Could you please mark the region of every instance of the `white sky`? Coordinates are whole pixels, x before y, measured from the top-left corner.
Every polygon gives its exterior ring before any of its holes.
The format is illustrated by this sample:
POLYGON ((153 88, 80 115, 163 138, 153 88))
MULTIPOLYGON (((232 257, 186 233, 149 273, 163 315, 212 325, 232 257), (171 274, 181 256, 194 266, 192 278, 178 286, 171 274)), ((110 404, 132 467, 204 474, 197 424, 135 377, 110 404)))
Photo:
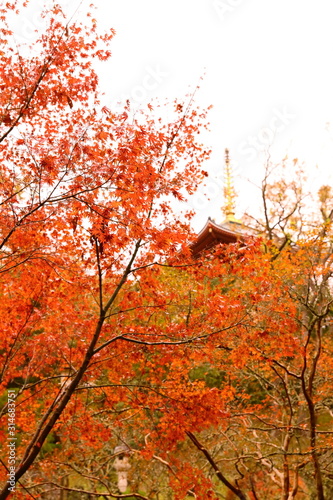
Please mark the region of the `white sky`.
MULTIPOLYGON (((258 184, 262 171, 263 157, 261 151, 271 142, 273 159, 280 160, 286 155, 304 160, 315 189, 322 183, 332 183, 333 131, 333 69, 332 65, 333 43, 333 0, 94 0, 97 7, 96 16, 102 28, 113 27, 117 33, 112 45, 113 56, 100 73, 106 106, 115 107, 117 102, 130 98, 136 105, 156 97, 163 99, 183 96, 196 86, 201 75, 206 74, 196 97, 196 103, 204 107, 212 104, 214 108, 210 114, 211 132, 202 137, 213 149, 212 159, 206 167, 210 174, 207 189, 210 194, 211 202, 203 197, 204 187, 191 203, 197 214, 193 227, 199 231, 209 215, 219 222, 223 219, 219 208, 223 205, 221 179, 224 157, 224 149, 228 147, 235 166, 235 187, 239 194, 239 211, 256 202, 251 185, 245 182, 246 178, 258 184)), ((71 10, 80 0, 66 0, 71 10)))

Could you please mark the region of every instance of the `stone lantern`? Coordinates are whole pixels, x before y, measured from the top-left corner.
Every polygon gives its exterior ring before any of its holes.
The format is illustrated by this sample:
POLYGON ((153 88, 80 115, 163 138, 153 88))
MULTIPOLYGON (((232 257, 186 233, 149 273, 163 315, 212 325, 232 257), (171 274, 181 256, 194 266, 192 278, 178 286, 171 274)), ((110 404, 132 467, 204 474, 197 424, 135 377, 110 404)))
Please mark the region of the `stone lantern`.
POLYGON ((114 450, 114 454, 116 455, 113 466, 117 473, 118 483, 118 488, 121 493, 125 493, 127 489, 128 485, 128 472, 131 466, 129 462, 130 448, 125 444, 121 444, 116 446, 114 450))

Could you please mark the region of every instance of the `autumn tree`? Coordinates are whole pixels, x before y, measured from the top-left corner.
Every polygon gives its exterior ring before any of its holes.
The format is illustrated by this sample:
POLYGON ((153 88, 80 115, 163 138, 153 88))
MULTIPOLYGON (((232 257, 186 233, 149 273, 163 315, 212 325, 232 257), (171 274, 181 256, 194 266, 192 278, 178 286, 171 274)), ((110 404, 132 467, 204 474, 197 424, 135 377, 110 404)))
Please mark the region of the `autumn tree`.
MULTIPOLYGON (((113 31, 101 36, 90 12, 85 23, 66 20, 59 4, 42 13, 48 26, 29 48, 15 45, 10 26, 11 16, 24 8, 23 2, 0 3, 2 24, 1 51, 0 142, 1 320, 1 442, 4 448, 14 431, 16 440, 15 498, 55 498, 60 491, 63 499, 91 497, 156 499, 162 496, 180 499, 195 495, 199 500, 232 496, 243 499, 285 498, 327 498, 331 482, 331 431, 332 411, 330 381, 332 357, 331 326, 331 217, 328 188, 321 191, 321 223, 314 233, 300 226, 299 209, 304 198, 297 184, 269 186, 268 176, 264 179, 265 234, 228 247, 220 246, 194 260, 189 245, 193 237, 188 222, 191 214, 177 214, 173 202, 182 200, 192 193, 205 174, 202 167, 209 154, 198 141, 198 134, 207 117, 190 101, 172 103, 174 118, 168 122, 159 117, 159 106, 132 114, 129 104, 118 114, 104 106, 93 66, 94 60, 108 60, 113 31), (130 494, 119 492, 113 464, 118 444, 122 444, 130 456, 130 494), (15 401, 15 426, 8 425, 15 401), (296 195, 292 206, 286 196, 296 195)), ((12 474, 6 455, 1 462, 2 500, 11 494, 8 474, 12 474)))
MULTIPOLYGON (((113 412, 121 425, 124 402, 140 414, 149 404, 154 411, 154 398, 142 388, 147 350, 166 345, 166 356, 172 356, 174 348, 196 338, 185 325, 167 318, 177 299, 173 291, 159 284, 159 266, 189 253, 190 230, 185 218, 174 215, 171 201, 191 194, 204 174, 200 167, 208 155, 195 138, 206 117, 191 104, 174 103, 174 121, 164 123, 151 107, 133 116, 128 106, 118 115, 102 105, 98 91, 98 79, 93 67, 94 59, 106 60, 110 57, 109 45, 114 33, 98 34, 95 19, 88 13, 87 23, 67 22, 59 4, 43 12, 47 28, 29 47, 16 46, 10 26, 11 15, 17 15, 26 5, 18 1, 1 5, 2 38, 0 117, 1 121, 1 307, 2 328, 1 351, 1 386, 3 391, 2 428, 1 440, 4 444, 8 436, 7 417, 8 410, 7 391, 15 395, 17 443, 16 497, 23 498, 39 491, 39 483, 51 484, 51 477, 61 461, 76 470, 77 464, 73 459, 75 442, 77 454, 101 448, 110 437, 110 422, 102 416, 113 412)), ((103 480, 104 470, 92 480, 95 491, 102 488, 104 495, 115 496, 115 490, 103 480)), ((3 489, 0 498, 7 498, 11 490, 7 478, 12 469, 2 460, 3 489)))
MULTIPOLYGON (((253 257, 251 267, 241 259, 241 266, 235 264, 219 284, 224 289, 226 280, 231 280, 232 286, 228 292, 228 299, 232 298, 236 286, 250 308, 242 327, 246 327, 246 334, 240 328, 236 337, 223 343, 222 355, 216 354, 210 365, 219 369, 235 390, 235 397, 226 405, 229 412, 218 430, 214 427, 198 436, 189 431, 188 436, 200 454, 202 467, 210 464, 216 475, 225 486, 232 498, 272 498, 290 500, 294 498, 329 498, 332 487, 332 402, 331 375, 333 354, 331 341, 332 295, 332 211, 329 185, 320 188, 317 200, 317 213, 313 213, 313 206, 305 206, 305 178, 271 178, 277 167, 267 165, 262 186, 263 218, 256 221, 262 243, 253 257)), ((219 276, 217 268, 213 275, 219 276)))

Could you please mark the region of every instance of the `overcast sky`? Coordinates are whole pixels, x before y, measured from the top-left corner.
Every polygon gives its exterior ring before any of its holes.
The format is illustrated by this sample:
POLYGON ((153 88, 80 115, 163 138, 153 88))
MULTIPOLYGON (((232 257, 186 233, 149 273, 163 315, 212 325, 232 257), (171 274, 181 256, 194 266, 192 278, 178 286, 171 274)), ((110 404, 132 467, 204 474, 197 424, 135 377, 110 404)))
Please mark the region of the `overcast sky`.
MULTIPOLYGON (((116 107, 118 102, 130 98, 136 107, 152 98, 181 97, 195 88, 200 77, 205 75, 195 101, 204 107, 213 104, 213 109, 210 115, 211 133, 203 138, 213 149, 213 156, 207 168, 210 174, 207 189, 210 194, 211 202, 203 198, 204 187, 191 204, 196 210, 195 229, 199 230, 209 215, 221 222, 222 189, 219 185, 223 166, 224 149, 229 147, 235 170, 235 185, 239 195, 239 211, 256 203, 253 192, 244 179, 259 182, 264 157, 263 152, 270 144, 274 159, 278 161, 286 155, 304 160, 314 185, 332 182, 333 128, 333 71, 332 67, 333 39, 332 19, 333 7, 332 0, 95 0, 96 14, 102 28, 114 27, 117 33, 112 45, 112 59, 102 68, 101 84, 105 94, 105 105, 116 107)), ((80 0, 65 0, 71 10, 80 0)), ((33 4, 42 0, 30 0, 33 4)))

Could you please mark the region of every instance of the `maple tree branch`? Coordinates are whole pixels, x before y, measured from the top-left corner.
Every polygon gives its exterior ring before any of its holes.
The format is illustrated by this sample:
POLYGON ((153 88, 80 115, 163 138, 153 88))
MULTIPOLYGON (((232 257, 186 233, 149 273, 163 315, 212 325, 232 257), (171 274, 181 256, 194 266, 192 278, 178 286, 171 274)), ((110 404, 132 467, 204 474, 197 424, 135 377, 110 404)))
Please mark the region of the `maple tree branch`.
POLYGON ((186 434, 197 448, 200 451, 204 454, 207 460, 213 468, 216 475, 221 482, 229 489, 241 500, 247 500, 247 498, 243 492, 238 488, 237 488, 227 480, 227 479, 220 470, 217 465, 213 458, 206 448, 204 448, 192 432, 186 430, 186 434))
POLYGON ((0 202, 0 206, 5 205, 5 204, 10 202, 11 199, 17 196, 22 193, 23 193, 24 190, 30 186, 33 185, 33 180, 25 185, 17 191, 11 194, 5 199, 0 202))
POLYGON ((163 155, 163 159, 161 165, 159 169, 159 173, 161 173, 165 165, 169 151, 173 145, 175 138, 178 136, 179 132, 182 127, 194 100, 194 97, 198 87, 197 87, 192 94, 190 98, 184 113, 183 114, 176 130, 171 134, 171 138, 167 141, 166 148, 166 149, 163 155))
POLYGON ((189 291, 189 306, 187 314, 185 323, 187 328, 189 325, 190 318, 192 311, 192 300, 191 291, 189 291))
MULTIPOLYGON (((136 242, 133 253, 124 271, 123 275, 114 292, 106 305, 102 310, 93 336, 80 367, 77 371, 74 377, 68 386, 62 394, 54 400, 43 417, 34 435, 26 449, 24 456, 16 472, 15 476, 17 480, 25 473, 38 455, 45 440, 51 431, 65 409, 75 390, 82 379, 88 367, 91 360, 95 353, 95 346, 100 336, 105 319, 106 313, 118 295, 129 274, 132 265, 140 248, 141 239, 136 242)), ((9 484, 7 484, 0 494, 0 500, 4 500, 9 495, 9 484)))
POLYGON ((135 338, 131 338, 124 336, 127 334, 123 334, 110 340, 106 342, 95 351, 97 352, 115 340, 119 339, 138 344, 147 345, 181 345, 195 342, 201 340, 205 339, 236 327, 242 322, 243 318, 240 321, 227 327, 205 334, 177 341, 148 341, 140 340, 135 338))
MULTIPOLYGON (((75 391, 79 391, 92 389, 96 389, 106 387, 121 387, 127 389, 133 393, 132 389, 147 389, 161 397, 178 403, 182 402, 182 398, 178 399, 162 392, 153 386, 151 385, 137 384, 133 384, 125 383, 123 384, 112 384, 90 385, 83 386, 75 388, 75 391)), ((129 408, 125 411, 131 410, 133 408, 129 408)))
MULTIPOLYGON (((0 382, 2 382, 5 372, 10 360, 11 356, 15 354, 14 351, 16 351, 19 349, 16 346, 19 340, 20 336, 24 331, 34 311, 34 307, 32 306, 31 306, 28 311, 25 319, 22 325, 13 340, 13 343, 11 344, 7 354, 4 359, 2 369, 0 373, 0 382)), ((2 413, 1 411, 0 416, 2 413)))
MULTIPOLYGON (((106 492, 100 495, 102 496, 108 494, 106 493, 112 494, 106 482, 101 479, 96 477, 89 474, 86 474, 81 471, 77 468, 71 464, 66 463, 62 465, 65 465, 73 470, 82 477, 86 478, 94 482, 97 482, 101 484, 107 491, 107 493, 106 492)), ((44 481, 46 482, 38 483, 29 487, 29 489, 37 488, 46 485, 54 485, 58 486, 61 491, 67 487, 64 485, 55 485, 57 484, 52 482, 48 482, 44 481)), ((54 490, 50 490, 46 491, 44 489, 43 493, 46 493, 54 490)), ((66 477, 66 476, 63 476, 63 478, 66 477)), ((59 461, 57 464, 59 465, 59 461)), ((69 474, 66 475, 68 476, 69 474)))
MULTIPOLYGON (((39 500, 29 492, 29 489, 24 486, 21 481, 17 481, 17 483, 21 486, 23 490, 27 492, 28 495, 35 500, 39 500)), ((8 473, 10 472, 6 464, 5 464, 1 458, 0 457, 0 461, 3 466, 8 473)))
POLYGON ((174 268, 187 268, 196 267, 198 266, 197 262, 196 262, 189 264, 183 264, 179 265, 173 264, 164 264, 159 262, 155 262, 155 264, 161 267, 174 268))
POLYGON ((169 345, 167 346, 174 345, 181 345, 191 343, 195 341, 200 339, 200 337, 198 337, 177 341, 170 341, 172 342, 166 341, 155 341, 157 342, 151 341, 146 341, 132 338, 126 337, 122 334, 121 339, 128 342, 143 345, 169 345))
MULTIPOLYGON (((142 309, 160 309, 161 305, 160 304, 156 305, 151 305, 153 304, 149 305, 140 305, 136 306, 126 309, 121 309, 117 311, 111 313, 106 316, 106 320, 107 319, 111 317, 116 316, 121 314, 125 314, 131 312, 142 309)), ((172 305, 172 303, 167 302, 163 305, 167 306, 172 305)))
POLYGON ((321 337, 322 319, 321 317, 317 322, 316 329, 316 342, 317 340, 316 350, 313 357, 312 365, 309 376, 308 385, 308 391, 310 396, 312 396, 313 390, 313 385, 317 367, 321 353, 322 349, 322 344, 321 346, 322 341, 321 337))
POLYGON ((114 292, 108 301, 103 309, 103 315, 106 316, 106 314, 115 300, 127 279, 131 271, 133 263, 139 251, 142 241, 140 238, 135 244, 133 253, 130 259, 121 279, 114 292))
POLYGON ((283 454, 283 475, 282 484, 283 492, 282 496, 283 500, 288 500, 289 493, 290 477, 290 473, 288 459, 288 450, 291 439, 293 433, 294 427, 291 427, 293 417, 293 413, 294 414, 287 383, 285 379, 287 375, 285 371, 285 377, 282 376, 276 368, 273 365, 272 368, 275 373, 279 378, 284 388, 285 396, 287 399, 289 410, 288 423, 285 427, 286 431, 282 446, 283 454))
POLYGON ((299 470, 300 466, 296 466, 294 470, 294 477, 292 489, 290 492, 288 497, 287 500, 292 500, 296 495, 298 491, 299 481, 299 470))
POLYGON ((257 492, 256 492, 254 483, 252 475, 250 475, 250 478, 251 490, 253 494, 254 500, 260 500, 260 498, 258 496, 257 492))
MULTIPOLYGON (((324 492, 320 465, 317 450, 316 435, 317 419, 316 417, 315 406, 312 395, 313 387, 313 382, 316 370, 317 363, 321 352, 321 335, 319 329, 317 333, 319 334, 317 349, 314 357, 309 377, 308 384, 306 384, 307 360, 307 350, 312 334, 312 327, 308 332, 307 339, 304 348, 303 361, 303 365, 301 377, 301 383, 302 391, 306 400, 308 408, 310 420, 310 432, 311 454, 312 456, 315 474, 316 487, 318 496, 318 500, 324 500, 324 492)), ((320 328, 321 326, 321 321, 317 321, 320 328)))
POLYGON ((302 375, 299 375, 293 372, 283 364, 280 362, 276 360, 273 360, 273 363, 281 368, 289 375, 299 380, 301 380, 302 375))
MULTIPOLYGON (((38 259, 38 257, 34 256, 35 251, 31 251, 30 255, 29 255, 21 260, 20 260, 14 264, 15 263, 8 264, 8 262, 5 263, 3 267, 1 267, 0 272, 0 274, 9 272, 10 271, 20 266, 29 261, 38 259)), ((6 257, 2 257, 0 260, 9 258, 7 255, 6 257)), ((16 256, 16 254, 14 258, 15 258, 19 259, 20 255, 16 256)), ((14 255, 10 256, 13 257, 13 256, 14 255)))
MULTIPOLYGON (((81 493, 86 495, 95 496, 101 497, 102 496, 109 498, 124 499, 138 498, 140 500, 151 500, 147 497, 137 493, 123 494, 110 493, 100 492, 93 492, 75 488, 71 488, 60 485, 56 484, 58 483, 49 482, 44 484, 49 484, 55 486, 57 490, 73 491, 74 492, 81 493)), ((44 492, 45 494, 49 491, 55 491, 53 490, 49 490, 44 492)))
POLYGON ((283 386, 284 390, 288 403, 288 405, 290 413, 289 417, 289 421, 288 425, 291 425, 294 413, 291 400, 290 398, 290 394, 289 392, 287 383, 285 379, 284 378, 274 366, 272 366, 273 371, 274 371, 281 381, 281 382, 283 386))
MULTIPOLYGON (((29 107, 36 93, 45 77, 50 69, 52 63, 57 49, 61 41, 68 30, 69 24, 77 11, 77 8, 69 21, 65 26, 61 34, 58 38, 52 49, 52 51, 49 55, 45 60, 40 71, 40 74, 30 92, 30 95, 27 94, 27 89, 25 83, 23 74, 21 74, 24 84, 26 92, 26 101, 20 107, 18 115, 14 121, 7 130, 0 138, 0 143, 9 135, 18 123, 26 111, 29 107)), ((82 2, 81 0, 80 6, 82 2)))
POLYGON ((7 130, 0 138, 0 143, 10 134, 24 114, 24 111, 27 110, 37 91, 42 81, 45 77, 48 71, 49 71, 49 66, 48 68, 47 63, 49 63, 53 60, 50 57, 49 61, 45 61, 45 62, 42 68, 39 76, 31 92, 26 101, 21 107, 18 115, 14 121, 7 130))
POLYGON ((97 236, 92 236, 93 239, 95 244, 96 257, 97 261, 98 276, 99 290, 99 304, 100 314, 104 313, 103 312, 103 281, 101 264, 100 259, 100 247, 97 236))

